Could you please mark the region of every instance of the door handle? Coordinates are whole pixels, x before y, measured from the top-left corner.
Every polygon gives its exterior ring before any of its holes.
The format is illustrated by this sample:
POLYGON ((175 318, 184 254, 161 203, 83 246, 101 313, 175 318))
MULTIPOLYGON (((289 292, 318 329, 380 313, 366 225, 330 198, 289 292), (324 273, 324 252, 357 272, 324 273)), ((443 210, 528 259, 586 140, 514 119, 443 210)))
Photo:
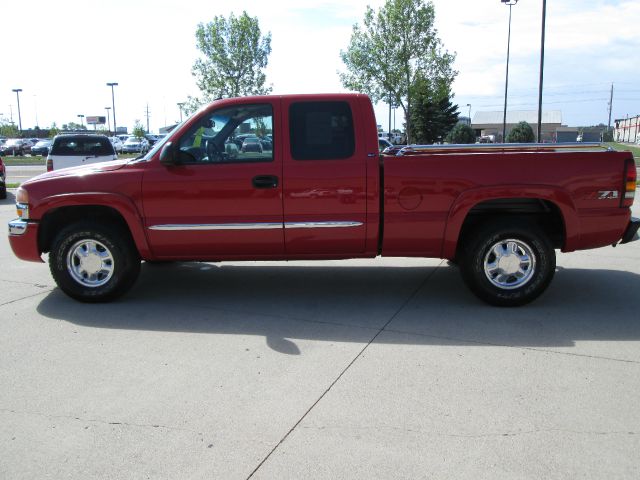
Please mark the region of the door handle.
POLYGON ((261 189, 270 189, 278 187, 279 180, 277 176, 265 175, 259 175, 254 177, 252 181, 254 188, 261 189))

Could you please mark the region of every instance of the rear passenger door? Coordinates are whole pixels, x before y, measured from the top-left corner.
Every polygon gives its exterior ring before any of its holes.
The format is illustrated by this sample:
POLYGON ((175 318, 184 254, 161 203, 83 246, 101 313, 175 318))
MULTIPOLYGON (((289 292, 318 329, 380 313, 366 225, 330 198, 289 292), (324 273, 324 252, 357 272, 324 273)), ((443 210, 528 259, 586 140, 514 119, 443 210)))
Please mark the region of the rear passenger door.
POLYGON ((358 139, 363 138, 358 123, 358 104, 354 97, 324 100, 319 96, 306 98, 302 101, 284 97, 283 102, 284 133, 283 138, 283 157, 285 250, 288 257, 320 257, 324 255, 357 255, 364 252, 366 231, 366 147, 358 139))

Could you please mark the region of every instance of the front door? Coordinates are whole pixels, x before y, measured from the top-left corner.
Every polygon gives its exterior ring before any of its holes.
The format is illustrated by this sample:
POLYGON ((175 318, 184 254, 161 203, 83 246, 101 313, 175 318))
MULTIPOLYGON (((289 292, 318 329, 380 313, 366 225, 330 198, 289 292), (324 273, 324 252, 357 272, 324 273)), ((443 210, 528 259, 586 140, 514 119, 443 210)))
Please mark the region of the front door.
POLYGON ((172 143, 179 148, 177 165, 165 166, 156 157, 145 173, 143 181, 143 201, 147 232, 152 251, 159 257, 176 257, 194 259, 218 259, 262 256, 279 257, 284 253, 282 198, 282 166, 281 153, 273 146, 280 115, 278 100, 240 105, 236 100, 226 106, 221 101, 219 107, 203 114, 178 138, 172 139, 172 143))

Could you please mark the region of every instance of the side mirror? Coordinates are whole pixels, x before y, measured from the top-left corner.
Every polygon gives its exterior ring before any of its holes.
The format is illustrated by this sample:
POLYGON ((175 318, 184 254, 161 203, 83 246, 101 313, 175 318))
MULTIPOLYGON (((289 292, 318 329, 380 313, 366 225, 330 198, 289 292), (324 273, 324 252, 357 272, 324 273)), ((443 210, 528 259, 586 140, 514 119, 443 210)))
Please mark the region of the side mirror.
POLYGON ((166 166, 170 166, 178 164, 177 160, 176 149, 175 145, 171 142, 167 142, 163 147, 160 154, 160 163, 166 166))

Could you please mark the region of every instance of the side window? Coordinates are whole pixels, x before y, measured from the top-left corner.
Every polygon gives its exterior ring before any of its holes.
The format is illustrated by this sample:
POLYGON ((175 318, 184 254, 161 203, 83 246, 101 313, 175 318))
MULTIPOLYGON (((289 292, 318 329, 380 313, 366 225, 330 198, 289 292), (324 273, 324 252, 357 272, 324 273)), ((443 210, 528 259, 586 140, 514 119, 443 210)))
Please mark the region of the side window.
POLYGON ((205 117, 188 131, 178 142, 179 148, 183 154, 183 163, 192 163, 196 164, 213 163, 269 162, 273 160, 273 113, 271 105, 240 105, 221 109, 205 117))
POLYGON ((351 108, 347 102, 302 102, 292 104, 289 111, 291 154, 295 160, 345 159, 353 156, 355 149, 355 140, 351 108))

